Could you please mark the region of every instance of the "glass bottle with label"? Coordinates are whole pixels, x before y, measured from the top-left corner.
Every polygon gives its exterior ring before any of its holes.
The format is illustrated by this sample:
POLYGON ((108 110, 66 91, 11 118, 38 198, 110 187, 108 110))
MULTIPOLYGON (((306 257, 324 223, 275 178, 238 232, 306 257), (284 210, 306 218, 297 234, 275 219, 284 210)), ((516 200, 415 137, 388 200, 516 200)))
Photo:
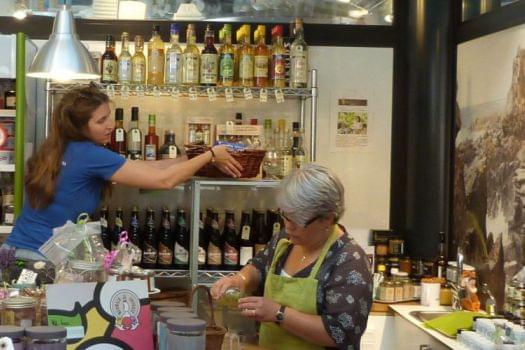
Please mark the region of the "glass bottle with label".
MULTIPOLYGON (((142 234, 140 226, 139 217, 139 209, 137 206, 133 206, 132 208, 128 230, 128 235, 129 241, 135 245, 142 250, 143 248, 143 241, 142 234)), ((142 258, 143 257, 137 257, 136 259, 139 264, 142 258)))
POLYGON ((266 237, 266 232, 265 217, 264 212, 260 210, 254 209, 252 213, 252 228, 253 232, 252 234, 255 240, 254 249, 255 247, 254 255, 258 254, 261 251, 266 247, 267 240, 266 237))
POLYGON ((234 49, 234 83, 232 83, 236 86, 240 85, 239 82, 239 69, 240 55, 242 46, 242 42, 244 34, 245 28, 243 24, 236 32, 236 46, 234 49))
POLYGON ((175 130, 166 130, 165 132, 164 143, 159 150, 159 155, 160 159, 175 159, 181 155, 181 151, 176 144, 175 135, 175 130))
POLYGON ((174 256, 174 267, 177 269, 189 269, 189 232, 187 227, 186 218, 186 214, 184 210, 180 209, 177 214, 176 223, 175 233, 174 256))
POLYGON ((199 79, 200 75, 199 73, 200 63, 199 50, 196 44, 196 37, 195 28, 193 24, 188 24, 187 31, 186 36, 187 34, 187 45, 183 53, 183 84, 191 84, 195 85, 199 84, 199 79))
POLYGON ((104 53, 101 58, 101 82, 110 84, 117 83, 118 77, 118 67, 117 63, 118 61, 117 57, 115 53, 115 43, 114 39, 112 35, 106 35, 106 48, 104 53))
POLYGON ((223 264, 225 270, 237 270, 239 265, 239 238, 236 231, 235 222, 235 215, 233 211, 226 211, 225 218, 223 233, 222 235, 224 240, 223 253, 223 264))
POLYGON ((105 248, 108 250, 112 249, 111 248, 111 242, 110 233, 108 225, 108 221, 109 217, 108 208, 105 206, 100 209, 100 216, 99 218, 101 230, 101 239, 105 248))
POLYGON ((146 60, 145 56, 143 52, 144 44, 144 38, 140 35, 135 35, 135 50, 134 54, 132 58, 132 84, 144 84, 146 80, 146 60))
POLYGON ((176 24, 171 24, 170 31, 170 41, 171 45, 166 52, 165 75, 165 84, 182 84, 182 75, 183 71, 182 66, 182 50, 179 44, 179 32, 178 28, 176 24))
POLYGON ((242 212, 241 221, 241 232, 240 237, 241 235, 240 246, 240 258, 239 262, 241 267, 245 266, 253 257, 254 253, 254 240, 252 234, 250 219, 250 212, 242 212))
POLYGON ((196 124, 195 127, 194 144, 197 145, 204 145, 204 136, 203 125, 201 124, 196 124))
POLYGON ((119 206, 116 211, 114 224, 111 237, 111 250, 117 249, 120 236, 121 232, 124 230, 123 223, 123 209, 119 206))
POLYGON ((7 109, 16 109, 16 91, 12 89, 9 89, 4 92, 4 108, 7 109))
POLYGON ((198 259, 198 270, 202 270, 206 268, 207 250, 208 241, 207 238, 206 231, 204 227, 203 216, 202 211, 199 216, 199 236, 198 259))
POLYGON ((142 267, 150 269, 156 268, 157 264, 158 252, 158 240, 155 229, 155 213, 153 209, 149 208, 147 210, 145 225, 144 243, 142 253, 142 267))
POLYGON ((164 48, 164 43, 160 35, 160 25, 154 25, 153 28, 152 38, 150 40, 148 44, 148 74, 147 78, 148 84, 156 85, 160 85, 164 83, 164 63, 165 59, 164 48))
POLYGON ((159 268, 164 269, 168 269, 172 268, 173 264, 174 252, 174 239, 172 235, 170 215, 170 210, 164 206, 162 215, 161 224, 158 235, 159 240, 158 253, 158 264, 159 268))
POLYGON ((290 71, 290 88, 306 88, 308 79, 308 47, 304 39, 303 22, 302 18, 296 18, 295 23, 295 39, 292 44, 290 50, 290 60, 291 64, 290 71))
POLYGON ((232 32, 231 25, 229 24, 225 24, 222 31, 224 36, 224 42, 220 50, 219 77, 219 85, 228 87, 233 86, 234 80, 235 49, 232 44, 232 40, 231 36, 232 32))
POLYGON ((264 135, 265 141, 264 148, 266 152, 265 157, 263 161, 263 177, 267 179, 278 179, 279 167, 279 160, 277 151, 274 142, 272 123, 272 119, 264 119, 264 135))
POLYGON ((126 132, 123 126, 123 108, 115 108, 115 127, 111 135, 111 150, 117 153, 125 158, 127 154, 126 143, 126 132))
POLYGON ((445 277, 446 268, 447 264, 447 260, 445 254, 445 234, 442 230, 440 233, 439 231, 439 238, 438 255, 435 262, 436 267, 435 269, 437 272, 437 277, 445 277))
POLYGON ((2 190, 2 221, 3 225, 13 225, 15 220, 14 207, 14 194, 12 185, 6 185, 2 190))
POLYGON ((156 132, 156 118, 155 114, 149 114, 148 123, 148 133, 145 137, 144 146, 144 159, 147 161, 152 161, 157 160, 159 138, 156 132))
POLYGON ((281 153, 281 160, 282 158, 280 173, 281 177, 286 177, 290 173, 293 168, 293 154, 291 149, 291 145, 289 141, 289 132, 285 128, 285 120, 279 120, 279 130, 281 153))
POLYGON ((201 85, 213 86, 217 85, 218 71, 218 54, 217 50, 214 45, 214 31, 212 30, 210 25, 207 25, 205 33, 205 46, 203 50, 201 56, 200 77, 200 81, 201 85))
POLYGON ((271 66, 270 70, 271 84, 273 87, 284 88, 286 82, 285 59, 285 50, 283 42, 283 29, 282 25, 277 25, 272 28, 272 41, 273 43, 271 53, 271 66))
POLYGON ((274 236, 279 234, 281 230, 282 226, 281 219, 280 215, 277 210, 270 209, 266 211, 267 230, 266 239, 268 240, 272 238, 274 236))
POLYGON ((249 87, 253 86, 254 68, 254 56, 253 49, 250 43, 251 30, 249 25, 246 25, 242 38, 242 42, 240 50, 239 63, 239 86, 249 87))
POLYGON ((131 64, 132 57, 129 51, 129 34, 123 31, 121 39, 122 40, 121 47, 121 52, 118 58, 118 80, 120 84, 129 84, 132 79, 132 62, 131 64))
POLYGON ((255 32, 255 41, 256 45, 254 53, 254 85, 257 87, 266 87, 268 84, 269 56, 269 50, 265 43, 266 33, 265 35, 266 27, 260 24, 255 32))
POLYGON ((207 255, 207 261, 208 269, 213 270, 220 270, 222 267, 222 252, 223 244, 221 234, 219 228, 219 215, 217 211, 213 211, 210 222, 209 240, 208 244, 207 255))
POLYGON ((301 168, 305 164, 306 154, 303 147, 302 142, 303 144, 300 128, 300 122, 293 122, 292 146, 291 149, 293 160, 293 168, 301 168))
POLYGON ((142 159, 142 133, 138 127, 139 111, 139 107, 132 107, 132 112, 130 126, 127 137, 127 151, 128 159, 134 160, 138 160, 142 159))

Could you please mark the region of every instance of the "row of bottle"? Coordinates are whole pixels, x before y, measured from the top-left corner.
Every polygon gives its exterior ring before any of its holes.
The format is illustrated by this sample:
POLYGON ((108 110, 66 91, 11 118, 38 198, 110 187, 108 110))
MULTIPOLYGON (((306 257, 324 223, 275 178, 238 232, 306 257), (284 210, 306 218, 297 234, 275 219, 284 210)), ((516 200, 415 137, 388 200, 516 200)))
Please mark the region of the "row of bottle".
MULTIPOLYGON (((271 236, 278 233, 282 226, 280 216, 276 210, 267 210, 266 215, 263 210, 254 209, 251 214, 246 211, 242 211, 240 227, 236 225, 234 212, 229 210, 225 212, 222 234, 219 225, 220 219, 218 210, 208 208, 205 219, 200 212, 199 235, 198 262, 199 269, 220 270, 236 270, 243 266, 258 252, 264 249, 271 236)), ((187 215, 183 209, 179 209, 176 216, 174 229, 172 229, 171 214, 168 208, 163 208, 160 228, 155 228, 155 210, 148 207, 143 227, 140 223, 138 206, 133 206, 128 227, 124 228, 123 211, 120 207, 116 211, 112 227, 109 226, 109 212, 107 206, 100 210, 101 237, 107 249, 114 249, 118 243, 119 235, 123 230, 127 230, 129 240, 142 250, 141 264, 143 268, 178 269, 188 269, 190 256, 190 235, 187 215)))
POLYGON ((285 47, 283 39, 283 25, 277 25, 271 29, 272 41, 271 47, 266 46, 266 27, 260 24, 254 32, 255 45, 251 45, 251 25, 243 25, 237 32, 237 48, 232 43, 232 26, 226 23, 220 31, 221 46, 219 50, 214 46, 215 34, 210 25, 206 27, 204 48, 201 53, 196 44, 195 25, 188 24, 186 34, 186 46, 184 51, 179 44, 179 30, 177 24, 172 24, 170 30, 170 47, 166 50, 160 34, 160 26, 154 25, 152 37, 148 43, 147 62, 144 53, 144 38, 139 35, 135 35, 135 51, 133 57, 129 50, 129 35, 126 31, 122 35, 122 47, 119 57, 115 53, 115 41, 112 35, 106 35, 106 50, 101 59, 101 83, 144 84, 160 85, 165 84, 215 85, 224 86, 265 87, 270 86, 282 88, 288 86, 294 88, 306 88, 308 80, 308 48, 304 39, 303 22, 298 18, 295 22, 295 37, 288 51, 285 47))

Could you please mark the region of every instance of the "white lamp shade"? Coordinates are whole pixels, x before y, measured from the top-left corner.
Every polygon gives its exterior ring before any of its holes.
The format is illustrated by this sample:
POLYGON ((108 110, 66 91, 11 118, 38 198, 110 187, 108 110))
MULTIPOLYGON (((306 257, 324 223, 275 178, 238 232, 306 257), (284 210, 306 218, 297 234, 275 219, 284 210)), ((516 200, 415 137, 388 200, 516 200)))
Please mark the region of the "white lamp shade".
POLYGON ((119 0, 118 14, 118 18, 121 19, 140 20, 144 20, 146 15, 146 5, 144 2, 132 0, 119 0))

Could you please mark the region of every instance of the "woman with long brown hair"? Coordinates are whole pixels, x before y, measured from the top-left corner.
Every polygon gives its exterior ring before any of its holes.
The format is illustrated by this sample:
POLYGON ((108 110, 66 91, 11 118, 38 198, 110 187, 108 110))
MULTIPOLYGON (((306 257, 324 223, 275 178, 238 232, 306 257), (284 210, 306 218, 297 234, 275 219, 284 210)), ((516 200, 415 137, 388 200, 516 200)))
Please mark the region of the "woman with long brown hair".
POLYGON ((49 136, 34 155, 28 160, 25 181, 27 200, 5 245, 16 248, 16 257, 24 259, 34 260, 43 259, 37 250, 52 234, 52 229, 61 226, 68 220, 74 221, 81 212, 93 213, 100 202, 103 190, 112 182, 145 189, 169 189, 185 181, 203 166, 210 162, 225 173, 233 177, 240 176, 241 165, 229 154, 225 146, 215 146, 209 151, 190 160, 182 157, 176 159, 153 161, 127 160, 102 146, 109 142, 115 124, 110 115, 109 97, 95 87, 87 87, 66 93, 58 104, 54 112, 49 136))

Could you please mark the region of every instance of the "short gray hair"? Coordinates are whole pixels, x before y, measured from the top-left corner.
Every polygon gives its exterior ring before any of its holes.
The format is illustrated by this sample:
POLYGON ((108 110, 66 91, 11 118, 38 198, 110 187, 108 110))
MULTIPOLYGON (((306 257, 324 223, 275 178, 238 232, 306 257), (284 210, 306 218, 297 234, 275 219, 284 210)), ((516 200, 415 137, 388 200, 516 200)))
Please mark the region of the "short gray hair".
POLYGON ((277 203, 281 211, 285 213, 292 221, 300 225, 304 225, 310 220, 316 217, 321 217, 325 218, 333 214, 336 222, 341 218, 345 210, 344 195, 344 188, 341 182, 336 175, 327 168, 323 166, 315 164, 308 164, 300 168, 295 170, 288 176, 282 180, 277 198, 277 203))

